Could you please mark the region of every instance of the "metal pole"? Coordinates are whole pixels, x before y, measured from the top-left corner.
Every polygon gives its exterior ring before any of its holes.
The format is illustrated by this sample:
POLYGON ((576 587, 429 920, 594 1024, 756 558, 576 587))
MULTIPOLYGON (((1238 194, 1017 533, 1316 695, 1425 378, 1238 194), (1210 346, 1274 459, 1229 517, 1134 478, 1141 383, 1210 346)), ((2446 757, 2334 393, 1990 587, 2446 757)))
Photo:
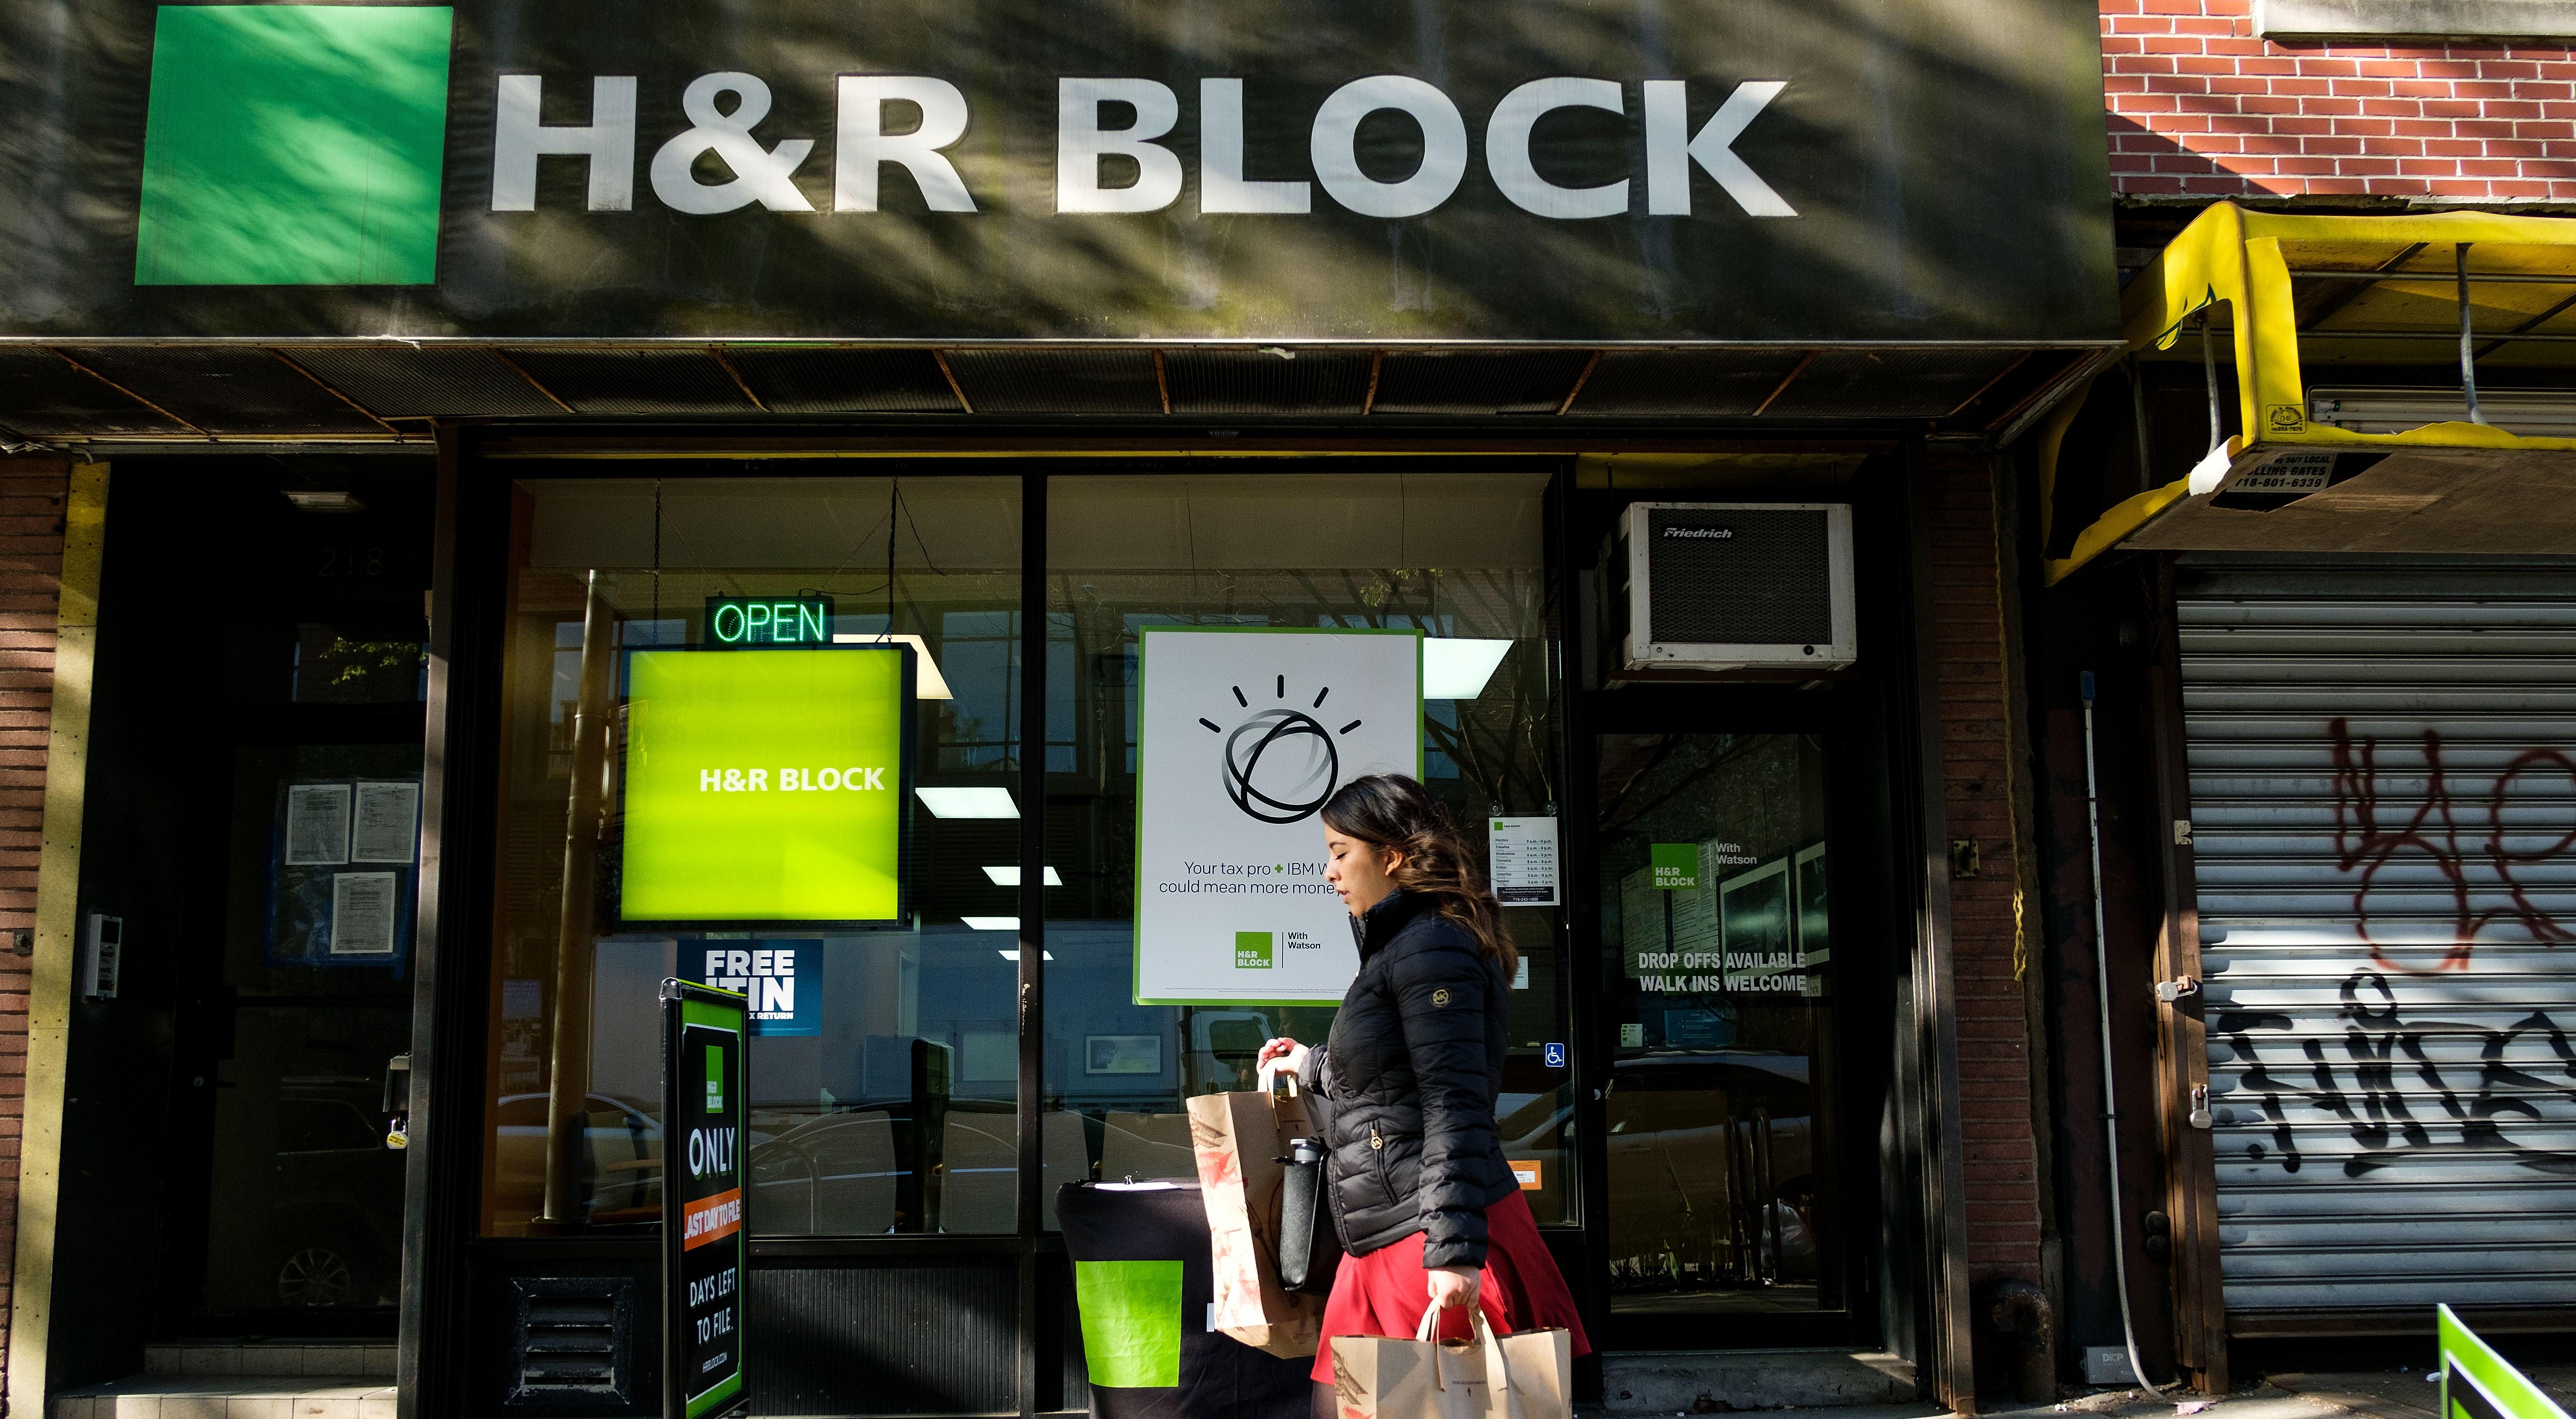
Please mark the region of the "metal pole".
POLYGON ((2205 452, 2217 450, 2222 440, 2222 422, 2219 389, 2215 374, 2214 357, 2210 342, 2211 308, 2203 308, 2200 324, 2200 344, 2203 361, 2208 417, 2208 440, 2205 452))
POLYGON ((2455 244, 2455 271, 2458 309, 2460 366, 2464 397, 2469 422, 2485 426, 2488 422, 2481 410, 2475 376, 2472 324, 2472 310, 2469 297, 2468 254, 2472 243, 2463 242, 2455 244))
POLYGON ((591 1005, 595 878, 617 647, 617 618, 594 570, 589 575, 581 650, 579 691, 571 732, 572 759, 556 956, 549 1070, 548 1132, 542 1222, 558 1229, 584 1220, 578 1187, 585 1133, 592 1030, 591 1005))
POLYGON ((2087 813, 2093 883, 2093 907, 2106 1138, 2109 1154, 2106 1167, 2111 1215, 2110 1239, 2124 1340, 2131 1369, 2140 1386, 2152 1394, 2162 1393, 2144 1374, 2131 1317, 2124 1234, 2125 1216, 2119 1177, 2120 1154, 2113 1063, 2105 903, 2102 874, 2094 727, 2095 678, 2092 672, 2084 671, 2080 680, 2084 719, 2087 813))

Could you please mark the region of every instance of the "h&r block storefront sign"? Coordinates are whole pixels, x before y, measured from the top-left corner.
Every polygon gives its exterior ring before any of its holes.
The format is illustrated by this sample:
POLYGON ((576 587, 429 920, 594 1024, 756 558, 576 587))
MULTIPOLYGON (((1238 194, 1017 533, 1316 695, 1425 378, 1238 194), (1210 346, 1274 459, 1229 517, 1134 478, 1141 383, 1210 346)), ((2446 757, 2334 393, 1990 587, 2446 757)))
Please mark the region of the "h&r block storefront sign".
POLYGON ((859 12, 821 0, 683 1, 615 22, 593 7, 506 0, 431 5, 155 5, 32 0, 0 14, 0 44, 25 55, 69 50, 0 97, 0 163, 19 198, 0 219, 15 271, 0 299, 0 332, 36 334, 942 338, 2093 339, 2115 325, 2094 17, 2046 0, 1745 7, 1726 0, 1511 0, 1368 8, 1289 0, 1234 4, 904 0, 859 12))

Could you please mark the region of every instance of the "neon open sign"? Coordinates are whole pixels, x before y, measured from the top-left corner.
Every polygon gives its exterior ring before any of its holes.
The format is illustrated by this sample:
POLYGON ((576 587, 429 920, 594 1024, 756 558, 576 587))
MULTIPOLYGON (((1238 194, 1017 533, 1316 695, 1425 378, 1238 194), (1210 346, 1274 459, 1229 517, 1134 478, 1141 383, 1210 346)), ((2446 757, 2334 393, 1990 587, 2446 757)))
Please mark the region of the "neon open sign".
POLYGON ((833 601, 828 597, 745 598, 709 597, 706 604, 706 631, 708 643, 721 646, 829 645, 832 641, 833 601))

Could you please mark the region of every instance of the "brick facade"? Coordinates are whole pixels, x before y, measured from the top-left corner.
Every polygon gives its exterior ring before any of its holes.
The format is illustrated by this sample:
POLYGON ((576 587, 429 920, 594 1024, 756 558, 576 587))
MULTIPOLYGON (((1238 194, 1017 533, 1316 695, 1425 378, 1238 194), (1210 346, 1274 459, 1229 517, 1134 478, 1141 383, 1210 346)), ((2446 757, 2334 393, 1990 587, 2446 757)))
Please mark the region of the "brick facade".
POLYGON ((2468 44, 2402 46, 2275 44, 2253 35, 2252 0, 2102 0, 2100 8, 2112 182, 2121 196, 2214 199, 2298 197, 2430 199, 2457 203, 2576 202, 2576 57, 2569 50, 2468 44))
POLYGON ((1935 637, 1934 698, 1940 725, 1948 839, 1977 843, 1976 875, 1950 882, 1953 975, 1959 1043, 1969 1260, 1972 1282, 2008 1279, 2044 1283, 2039 1163, 2025 975, 2038 967, 2016 935, 2023 903, 2017 885, 2029 825, 2012 807, 2029 785, 2016 779, 2003 591, 2000 579, 1994 469, 1983 459, 1934 462, 1926 504, 1935 637))
MULTIPOLYGON (((69 463, 59 459, 0 459, 0 932, 35 926, 38 871, 69 463)), ((11 1295, 9 1276, 15 1253, 18 1175, 24 1108, 31 961, 5 949, 7 938, 0 935, 0 1355, 5 1355, 11 1295)))

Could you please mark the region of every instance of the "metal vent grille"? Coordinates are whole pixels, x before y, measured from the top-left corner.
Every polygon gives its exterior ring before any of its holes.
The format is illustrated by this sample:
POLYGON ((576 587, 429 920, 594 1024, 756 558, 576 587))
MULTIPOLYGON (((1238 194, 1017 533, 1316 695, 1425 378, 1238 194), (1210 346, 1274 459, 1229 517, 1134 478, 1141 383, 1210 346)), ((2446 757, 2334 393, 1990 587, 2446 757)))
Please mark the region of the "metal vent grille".
POLYGON ((980 414, 1160 414, 1164 401, 1151 352, 1136 350, 1029 351, 998 349, 949 350, 945 357, 974 411, 980 414))
POLYGON ((1805 353, 1794 350, 1764 350, 1715 354, 1656 352, 1607 352, 1568 411, 1575 415, 1627 417, 1749 417, 1758 412, 1798 367, 1805 353))
POLYGON ((1418 353, 1388 354, 1383 362, 1372 412, 1383 414, 1555 414, 1591 359, 1588 351, 1418 353))
POLYGON ((1663 644, 1772 644, 1827 645, 1833 642, 1829 515, 1821 509, 1648 508, 1649 625, 1641 639, 1663 644))
POLYGON ((276 435, 353 433, 383 436, 386 428, 265 350, 239 347, 67 347, 67 352, 82 365, 209 433, 276 435))
POLYGON ((921 349, 828 349, 736 346, 725 352, 736 370, 770 411, 783 414, 825 414, 851 412, 958 413, 961 406, 932 352, 921 349))
POLYGON ((560 408, 486 349, 332 346, 328 347, 282 347, 280 352, 382 418, 463 417, 557 414, 560 408))
POLYGON ((47 349, 0 349, 0 424, 30 438, 66 438, 105 435, 185 435, 188 430, 121 393, 101 379, 81 371, 47 349))
POLYGON ((753 1415, 1006 1415, 1015 1409, 1015 1275, 1009 1268, 979 1263, 932 1266, 787 1267, 754 1269, 746 1278, 745 1319, 751 1337, 782 1336, 782 1342, 757 1351, 748 1375, 753 1415))
POLYGON ((1166 353, 1165 369, 1175 415, 1278 414, 1358 415, 1365 406, 1371 357, 1361 352, 1297 351, 1275 354, 1257 350, 1191 350, 1166 353))
POLYGON ((509 360, 578 413, 696 414, 757 412, 756 407, 714 358, 697 350, 507 349, 509 360))
POLYGON ((1948 349, 1921 351, 1874 351, 1842 350, 1821 352, 1780 394, 1765 412, 1767 418, 1934 418, 1946 416, 1965 404, 2025 356, 2021 350, 1948 349))
POLYGON ((632 1387, 634 1284, 631 1278, 512 1278, 518 1309, 513 1335, 512 1385, 507 1401, 513 1405, 625 1403, 632 1387))
POLYGON ((2389 559, 2375 566, 2304 560, 2269 570, 2190 570, 2177 602, 2223 1295, 2232 1321, 2249 1314, 2430 1307, 2563 1305, 2576 1287, 2576 950, 2565 944, 2576 927, 2576 774, 2576 606, 2567 563, 2438 570, 2389 559))

